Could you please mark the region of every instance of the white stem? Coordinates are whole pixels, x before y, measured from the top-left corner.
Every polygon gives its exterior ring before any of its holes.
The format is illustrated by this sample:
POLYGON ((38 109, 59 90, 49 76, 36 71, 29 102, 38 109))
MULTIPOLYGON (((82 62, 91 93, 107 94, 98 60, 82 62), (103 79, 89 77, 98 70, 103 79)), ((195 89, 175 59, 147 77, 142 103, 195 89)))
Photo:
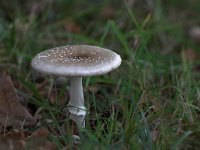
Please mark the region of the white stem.
POLYGON ((75 106, 78 107, 84 106, 84 101, 83 92, 82 81, 82 77, 72 77, 71 80, 70 95, 70 100, 69 105, 75 106))
POLYGON ((70 113, 70 118, 75 121, 77 125, 83 128, 85 127, 85 121, 86 109, 84 105, 83 86, 82 88, 82 77, 72 77, 71 80, 70 96, 70 100, 68 106, 68 110, 70 113))

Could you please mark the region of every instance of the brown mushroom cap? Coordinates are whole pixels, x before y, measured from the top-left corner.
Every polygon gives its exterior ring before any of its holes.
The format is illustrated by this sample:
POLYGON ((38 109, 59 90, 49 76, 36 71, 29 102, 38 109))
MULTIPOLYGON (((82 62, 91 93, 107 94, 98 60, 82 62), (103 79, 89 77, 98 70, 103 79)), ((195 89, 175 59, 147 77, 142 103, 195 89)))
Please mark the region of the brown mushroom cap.
POLYGON ((56 47, 42 52, 35 56, 32 61, 32 67, 36 70, 42 73, 49 74, 57 76, 91 76, 104 74, 118 67, 121 63, 121 57, 113 51, 95 46, 85 45, 68 45, 66 46, 56 47))

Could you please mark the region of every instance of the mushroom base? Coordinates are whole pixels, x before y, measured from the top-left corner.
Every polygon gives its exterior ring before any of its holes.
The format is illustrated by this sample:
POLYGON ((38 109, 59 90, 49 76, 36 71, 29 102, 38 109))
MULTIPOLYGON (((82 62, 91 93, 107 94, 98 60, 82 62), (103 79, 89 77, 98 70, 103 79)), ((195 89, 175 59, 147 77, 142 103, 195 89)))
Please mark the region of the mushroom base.
POLYGON ((85 106, 84 106, 80 108, 68 105, 68 110, 70 114, 69 118, 70 116, 70 120, 71 119, 76 122, 77 125, 83 128, 85 127, 85 120, 86 110, 85 106))

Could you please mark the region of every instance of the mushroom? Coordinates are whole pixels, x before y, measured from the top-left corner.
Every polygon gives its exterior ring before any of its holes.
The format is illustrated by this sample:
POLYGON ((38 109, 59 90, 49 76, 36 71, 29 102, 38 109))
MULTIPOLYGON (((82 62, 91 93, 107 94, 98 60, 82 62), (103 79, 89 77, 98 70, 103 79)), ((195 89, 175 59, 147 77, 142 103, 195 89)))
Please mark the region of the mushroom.
POLYGON ((82 82, 82 77, 87 76, 92 76, 105 74, 118 67, 121 63, 121 57, 113 51, 95 46, 85 45, 69 45, 65 46, 57 47, 41 52, 34 57, 32 61, 32 67, 36 70, 42 73, 58 76, 69 76, 71 77, 70 100, 68 104, 67 108, 70 114, 69 118, 76 122, 77 126, 84 128, 85 126, 85 122, 86 108, 84 105, 84 100, 82 82))

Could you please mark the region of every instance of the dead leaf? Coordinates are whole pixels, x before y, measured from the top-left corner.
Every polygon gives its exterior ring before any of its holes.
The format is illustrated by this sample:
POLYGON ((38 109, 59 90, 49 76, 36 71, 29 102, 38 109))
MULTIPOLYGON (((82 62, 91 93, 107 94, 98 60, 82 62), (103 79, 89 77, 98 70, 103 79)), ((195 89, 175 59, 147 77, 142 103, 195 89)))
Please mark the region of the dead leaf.
POLYGON ((33 133, 31 136, 26 135, 25 132, 24 132, 17 130, 11 132, 5 133, 7 134, 0 135, 0 149, 3 150, 19 150, 23 149, 32 150, 57 150, 57 148, 55 144, 47 139, 49 132, 46 128, 40 128, 34 132, 33 133))
POLYGON ((49 130, 48 132, 47 128, 43 127, 41 128, 40 128, 34 132, 33 133, 28 139, 29 139, 29 140, 26 145, 26 149, 31 150, 39 149, 40 150, 40 149, 45 150, 57 150, 57 146, 52 142, 48 140, 49 130))
POLYGON ((75 145, 69 146, 70 145, 66 146, 61 150, 78 150, 78 146, 75 145))
POLYGON ((46 10, 44 9, 47 9, 53 2, 53 0, 46 0, 38 1, 40 0, 37 0, 33 1, 28 1, 30 2, 26 3, 26 7, 25 7, 29 13, 31 17, 32 16, 38 16, 46 10))
POLYGON ((159 133, 157 130, 154 130, 150 132, 151 137, 154 142, 157 140, 159 133))
POLYGON ((185 61, 193 61, 197 59, 198 57, 198 55, 196 51, 195 51, 191 48, 187 48, 186 50, 182 51, 182 59, 185 61))
POLYGON ((24 133, 21 131, 15 131, 13 132, 9 132, 6 134, 0 135, 0 149, 3 150, 10 150, 19 149, 23 149, 26 143, 26 139, 24 133))
POLYGON ((100 88, 97 86, 89 86, 85 89, 87 90, 91 93, 95 93, 94 94, 98 92, 100 88))
POLYGON ((37 123, 36 119, 33 117, 31 115, 20 103, 16 93, 10 77, 9 76, 4 74, 0 79, 0 122, 4 127, 16 125, 15 126, 29 125, 33 125, 37 123))
POLYGON ((129 7, 133 7, 136 2, 138 2, 138 0, 128 0, 127 2, 129 7))
POLYGON ((110 6, 106 7, 101 11, 101 14, 100 14, 103 19, 110 19, 114 17, 116 13, 116 9, 114 7, 110 6))
POLYGON ((200 43, 200 27, 198 26, 193 26, 195 27, 191 27, 188 32, 188 34, 192 41, 193 40, 195 42, 200 43))
POLYGON ((77 34, 81 32, 81 29, 79 25, 75 22, 71 20, 68 20, 64 22, 64 26, 65 28, 68 32, 77 34))
POLYGON ((48 129, 44 127, 42 127, 32 133, 31 137, 47 137, 49 133, 48 129))

